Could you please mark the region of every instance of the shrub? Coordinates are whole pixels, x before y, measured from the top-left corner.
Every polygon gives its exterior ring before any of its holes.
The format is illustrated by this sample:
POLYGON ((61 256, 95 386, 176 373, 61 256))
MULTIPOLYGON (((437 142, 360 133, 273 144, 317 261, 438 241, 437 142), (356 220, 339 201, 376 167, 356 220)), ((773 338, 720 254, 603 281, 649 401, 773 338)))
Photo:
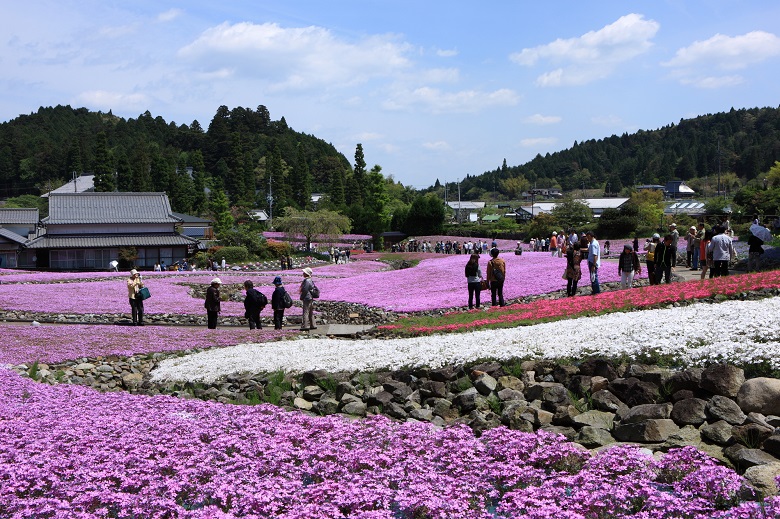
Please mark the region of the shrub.
POLYGON ((247 248, 243 246, 230 246, 220 248, 210 255, 214 261, 220 262, 223 257, 224 257, 227 263, 232 264, 248 261, 249 253, 247 248))

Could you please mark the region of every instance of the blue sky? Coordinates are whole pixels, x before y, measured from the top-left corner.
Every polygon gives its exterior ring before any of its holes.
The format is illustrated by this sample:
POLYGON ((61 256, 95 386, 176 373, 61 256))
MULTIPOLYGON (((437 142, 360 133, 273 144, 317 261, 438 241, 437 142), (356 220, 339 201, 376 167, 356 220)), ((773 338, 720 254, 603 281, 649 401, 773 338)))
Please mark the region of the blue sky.
POLYGON ((658 128, 694 116, 740 108, 780 106, 780 1, 720 0, 694 1, 497 1, 477 2, 428 0, 186 1, 33 0, 4 3, 0 20, 0 122, 62 103, 134 118, 147 110, 171 123, 188 124, 197 119, 205 129, 219 106, 267 107, 273 120, 284 116, 289 126, 331 142, 352 161, 356 144, 362 142, 368 167, 379 164, 385 174, 417 189, 494 169, 505 159, 509 165, 523 164, 535 156, 571 147, 572 142, 658 128))

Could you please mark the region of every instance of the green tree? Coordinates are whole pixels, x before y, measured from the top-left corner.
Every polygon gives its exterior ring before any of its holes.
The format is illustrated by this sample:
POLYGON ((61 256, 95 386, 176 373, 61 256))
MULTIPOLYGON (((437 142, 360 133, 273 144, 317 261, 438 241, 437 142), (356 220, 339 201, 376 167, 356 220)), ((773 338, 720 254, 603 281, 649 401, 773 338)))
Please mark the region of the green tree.
POLYGON ((589 205, 584 202, 575 199, 571 197, 567 197, 552 209, 552 215, 558 223, 559 228, 566 230, 573 228, 579 230, 583 229, 586 224, 592 220, 592 211, 589 205))
POLYGON ((443 200, 432 194, 429 194, 419 197, 414 200, 407 213, 404 227, 400 229, 408 235, 415 235, 419 236, 432 235, 439 235, 443 233, 445 213, 443 200))
POLYGON ((297 145, 297 159, 292 174, 291 183, 293 200, 300 209, 305 209, 309 206, 311 201, 312 179, 305 152, 303 145, 299 142, 297 145))
POLYGON ((340 235, 350 232, 351 223, 348 217, 334 211, 326 210, 313 211, 299 210, 292 207, 285 207, 283 216, 275 219, 274 223, 277 228, 287 233, 290 237, 305 236, 307 250, 310 250, 312 241, 327 243, 337 242, 340 235))
POLYGON ((354 199, 348 199, 349 205, 362 204, 365 198, 367 189, 366 174, 366 164, 362 144, 358 143, 356 147, 355 155, 354 157, 355 161, 353 169, 352 180, 355 186, 351 186, 350 193, 354 199))
POLYGON ((231 213, 229 201, 225 193, 222 189, 216 189, 211 193, 210 209, 214 223, 214 231, 218 238, 223 233, 230 231, 234 226, 234 219, 231 213))
POLYGON ((106 133, 101 131, 97 134, 94 153, 94 165, 93 170, 95 175, 94 180, 95 191, 100 192, 110 192, 115 190, 116 186, 114 174, 114 169, 108 147, 108 143, 106 133))
POLYGON ((522 176, 521 176, 502 179, 499 184, 499 189, 509 200, 515 199, 515 200, 520 198, 522 193, 528 190, 530 183, 522 176))

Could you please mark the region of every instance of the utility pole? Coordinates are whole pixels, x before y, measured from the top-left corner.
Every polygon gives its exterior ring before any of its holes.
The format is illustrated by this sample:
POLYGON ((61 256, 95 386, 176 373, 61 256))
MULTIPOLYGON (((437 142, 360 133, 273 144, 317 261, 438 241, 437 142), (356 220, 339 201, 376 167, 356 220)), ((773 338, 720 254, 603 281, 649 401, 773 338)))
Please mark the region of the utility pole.
POLYGON ((268 202, 269 206, 269 229, 272 229, 273 202, 272 187, 272 175, 269 174, 269 185, 267 197, 268 202))
POLYGON ((720 136, 718 136, 718 145, 717 149, 718 157, 718 179, 717 192, 717 196, 720 197, 721 191, 721 161, 720 140, 720 136))

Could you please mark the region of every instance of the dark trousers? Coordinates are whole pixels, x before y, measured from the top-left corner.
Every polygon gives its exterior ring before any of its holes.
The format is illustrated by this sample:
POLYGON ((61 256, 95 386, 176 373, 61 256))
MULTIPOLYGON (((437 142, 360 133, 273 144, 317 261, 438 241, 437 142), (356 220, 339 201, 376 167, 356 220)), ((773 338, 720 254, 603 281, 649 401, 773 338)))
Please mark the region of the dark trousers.
POLYGON ((578 283, 578 279, 574 278, 568 278, 567 281, 567 296, 575 296, 577 293, 578 283))
POLYGON ((671 270, 672 266, 663 264, 661 265, 655 265, 655 274, 656 284, 661 284, 662 280, 665 275, 665 280, 666 284, 671 283, 671 270))
POLYGON ((711 277, 715 277, 728 276, 728 268, 729 260, 714 260, 712 269, 711 270, 711 277))
POLYGON ((274 309, 273 314, 274 328, 278 330, 283 328, 282 327, 283 320, 284 314, 284 309, 274 309))
POLYGON ((505 303, 503 293, 503 282, 494 281, 490 282, 491 298, 492 306, 496 306, 497 296, 499 306, 505 306, 505 303))
POLYGON ((255 311, 250 311, 247 318, 248 320, 250 330, 256 329, 261 329, 262 327, 260 319, 260 309, 255 311))
POLYGON ((676 267, 677 261, 677 251, 678 251, 677 247, 673 246, 671 248, 670 246, 671 254, 671 265, 672 267, 676 267))
POLYGON ((217 325, 218 312, 216 311, 207 311, 207 316, 208 328, 211 329, 216 329, 217 325))
POLYGON ((142 324, 144 311, 143 300, 139 298, 134 299, 129 299, 130 305, 131 306, 132 320, 133 324, 142 324))
POLYGON ((656 284, 655 271, 655 265, 654 261, 647 261, 646 263, 648 275, 648 280, 650 285, 652 285, 656 284))
POLYGON ((474 296, 476 296, 476 307, 480 309, 481 283, 482 282, 468 282, 468 305, 469 309, 473 308, 473 304, 474 296))

